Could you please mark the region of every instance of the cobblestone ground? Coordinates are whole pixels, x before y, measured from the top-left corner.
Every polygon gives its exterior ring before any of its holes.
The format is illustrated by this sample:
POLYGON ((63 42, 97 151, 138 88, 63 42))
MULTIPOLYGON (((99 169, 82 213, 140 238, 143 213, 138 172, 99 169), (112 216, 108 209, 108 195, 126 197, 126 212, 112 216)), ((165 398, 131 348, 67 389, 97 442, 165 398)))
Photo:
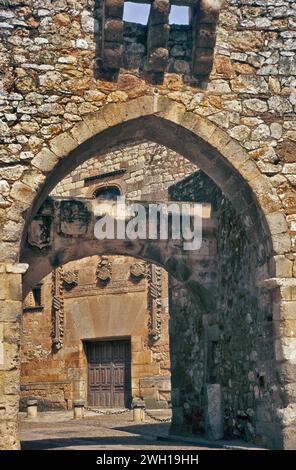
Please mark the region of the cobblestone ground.
POLYGON ((26 418, 25 414, 21 414, 21 435, 22 449, 27 450, 49 449, 62 450, 156 450, 184 450, 207 449, 207 447, 198 447, 197 445, 166 440, 166 436, 168 436, 169 424, 165 423, 156 423, 147 417, 147 422, 138 424, 133 422, 132 417, 132 412, 123 415, 109 416, 99 416, 91 412, 86 412, 85 418, 80 420, 74 420, 72 417, 72 412, 45 412, 39 414, 38 418, 30 419, 26 418), (157 436, 163 436, 160 441, 157 436))

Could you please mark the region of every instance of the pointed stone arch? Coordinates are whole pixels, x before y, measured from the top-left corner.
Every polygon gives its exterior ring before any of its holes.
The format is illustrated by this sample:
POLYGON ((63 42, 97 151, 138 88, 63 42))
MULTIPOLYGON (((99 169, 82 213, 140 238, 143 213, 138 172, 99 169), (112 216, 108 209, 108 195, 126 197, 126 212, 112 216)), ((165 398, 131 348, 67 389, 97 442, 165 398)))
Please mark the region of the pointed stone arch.
POLYGON ((290 239, 287 233, 287 224, 281 208, 281 203, 267 177, 263 175, 243 147, 215 124, 207 119, 187 111, 184 105, 159 95, 149 95, 121 103, 111 103, 102 107, 100 111, 86 116, 69 130, 51 139, 48 144, 32 161, 32 165, 45 175, 45 180, 37 194, 29 215, 33 215, 49 192, 62 178, 80 164, 93 156, 106 153, 113 147, 126 144, 135 138, 151 140, 171 148, 198 165, 222 190, 242 216, 247 230, 257 246, 259 251, 263 249, 262 242, 269 253, 282 254, 289 246, 290 239))

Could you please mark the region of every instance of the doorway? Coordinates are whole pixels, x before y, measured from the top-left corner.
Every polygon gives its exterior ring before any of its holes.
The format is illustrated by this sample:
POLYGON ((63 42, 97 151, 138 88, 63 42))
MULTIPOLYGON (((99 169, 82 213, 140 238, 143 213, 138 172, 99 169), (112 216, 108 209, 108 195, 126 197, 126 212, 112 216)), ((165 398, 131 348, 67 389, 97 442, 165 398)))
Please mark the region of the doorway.
POLYGON ((131 343, 130 339, 119 339, 116 338, 108 340, 88 341, 85 344, 88 372, 88 405, 95 407, 126 408, 130 407, 131 401, 131 343))

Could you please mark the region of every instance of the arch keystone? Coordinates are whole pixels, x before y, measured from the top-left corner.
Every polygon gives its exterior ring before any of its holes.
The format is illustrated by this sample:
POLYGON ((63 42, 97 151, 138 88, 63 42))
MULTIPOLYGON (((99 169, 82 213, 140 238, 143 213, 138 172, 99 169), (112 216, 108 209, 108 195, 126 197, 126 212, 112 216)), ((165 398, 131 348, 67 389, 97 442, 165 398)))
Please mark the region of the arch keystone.
POLYGON ((152 95, 148 95, 137 98, 125 103, 123 121, 127 121, 150 115, 154 113, 154 99, 152 95))
POLYGON ((170 100, 170 99, 164 96, 160 96, 157 101, 157 115, 162 118, 180 125, 186 112, 186 109, 184 105, 178 102, 170 100))
POLYGON ((141 115, 144 116, 154 114, 155 100, 155 98, 151 95, 148 95, 137 98, 136 101, 137 101, 140 112, 141 115))

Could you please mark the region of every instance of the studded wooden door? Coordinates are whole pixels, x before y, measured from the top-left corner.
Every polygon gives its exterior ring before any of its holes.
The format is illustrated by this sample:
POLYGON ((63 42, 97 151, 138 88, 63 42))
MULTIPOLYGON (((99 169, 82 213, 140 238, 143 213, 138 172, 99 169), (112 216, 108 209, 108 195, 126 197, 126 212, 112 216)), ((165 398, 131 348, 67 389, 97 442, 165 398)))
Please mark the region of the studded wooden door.
POLYGON ((95 407, 110 407, 117 408, 130 406, 131 398, 131 345, 129 340, 108 340, 108 341, 86 342, 86 349, 88 364, 88 405, 95 407))

